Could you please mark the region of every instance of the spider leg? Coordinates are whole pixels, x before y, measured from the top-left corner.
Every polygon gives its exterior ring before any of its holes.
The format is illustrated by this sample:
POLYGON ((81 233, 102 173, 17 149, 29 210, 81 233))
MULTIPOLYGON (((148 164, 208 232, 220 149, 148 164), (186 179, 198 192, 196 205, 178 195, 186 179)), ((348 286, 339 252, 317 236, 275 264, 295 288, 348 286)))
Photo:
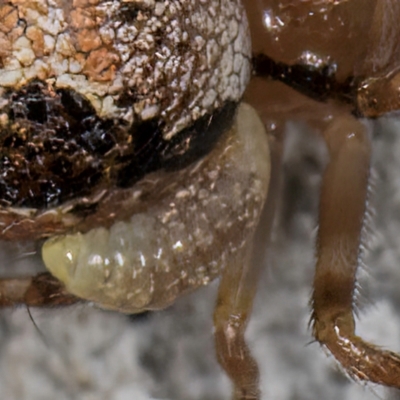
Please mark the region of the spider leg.
MULTIPOLYGON (((238 258, 223 271, 219 288, 217 302, 214 314, 214 334, 217 357, 219 362, 233 383, 234 387, 233 400, 256 400, 261 398, 259 387, 259 372, 257 363, 252 356, 244 336, 257 288, 257 285, 264 262, 274 218, 280 183, 281 160, 283 151, 284 131, 283 126, 278 130, 268 132, 271 164, 271 177, 269 182, 268 195, 258 228, 253 237, 247 239, 246 251, 242 252, 238 258)), ((267 126, 266 122, 264 118, 264 125, 267 126)))
POLYGON ((81 300, 68 293, 61 282, 49 273, 42 273, 32 277, 24 278, 16 278, 0 279, 0 307, 8 307, 23 304, 35 307, 45 307, 65 305, 70 305, 81 300))
POLYGON ((356 273, 359 261, 362 229, 366 210, 371 151, 370 139, 362 124, 350 115, 335 118, 324 134, 330 154, 330 161, 324 174, 320 202, 319 229, 317 247, 317 259, 312 300, 312 317, 313 333, 316 339, 331 352, 336 359, 353 378, 385 385, 400 388, 400 355, 380 349, 355 335, 354 304, 356 273))
POLYGON ((259 384, 259 373, 257 363, 253 358, 245 341, 244 335, 256 290, 256 272, 250 267, 249 256, 247 251, 246 257, 238 259, 236 265, 230 265, 223 274, 219 288, 217 304, 214 314, 214 333, 217 357, 220 364, 234 384, 233 400, 260 399, 259 384))

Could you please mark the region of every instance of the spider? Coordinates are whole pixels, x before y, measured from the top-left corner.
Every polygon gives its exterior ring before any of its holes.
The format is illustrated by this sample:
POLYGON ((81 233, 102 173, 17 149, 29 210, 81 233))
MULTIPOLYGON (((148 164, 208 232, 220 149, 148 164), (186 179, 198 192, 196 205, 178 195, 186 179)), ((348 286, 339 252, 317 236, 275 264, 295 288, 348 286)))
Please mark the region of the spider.
POLYGON ((7 277, 0 281, 0 303, 4 306, 19 304, 42 306, 70 304, 83 299, 97 303, 101 307, 129 313, 166 307, 179 296, 222 275, 214 315, 215 341, 218 360, 233 383, 233 399, 260 399, 257 366, 244 339, 260 272, 252 260, 254 242, 260 241, 256 227, 260 220, 270 227, 275 206, 280 154, 283 143, 282 124, 288 117, 303 119, 319 132, 327 143, 330 159, 324 174, 321 192, 316 271, 312 299, 312 323, 314 338, 330 351, 351 377, 400 388, 400 358, 396 354, 378 349, 354 335, 355 275, 359 264, 367 204, 371 149, 369 128, 357 117, 375 118, 398 108, 396 77, 396 24, 385 22, 400 14, 400 6, 392 2, 326 1, 245 1, 253 39, 252 55, 244 10, 239 0, 214 1, 78 0, 73 2, 36 0, 1 0, 0 7, 0 113, 2 151, 1 220, 4 254, 17 254, 22 244, 31 250, 23 260, 51 271, 26 278, 7 277), (250 75, 251 58, 255 74, 244 98, 256 108, 266 126, 275 125, 272 143, 272 178, 270 182, 269 152, 264 127, 253 108, 239 104, 250 75))

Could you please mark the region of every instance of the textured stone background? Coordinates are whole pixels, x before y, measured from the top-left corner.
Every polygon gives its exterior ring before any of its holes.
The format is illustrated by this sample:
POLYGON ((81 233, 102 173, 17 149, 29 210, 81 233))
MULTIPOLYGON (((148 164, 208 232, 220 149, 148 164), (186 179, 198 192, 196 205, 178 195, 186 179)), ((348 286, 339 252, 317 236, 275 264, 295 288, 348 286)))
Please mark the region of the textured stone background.
MULTIPOLYGON (((216 363, 213 351, 211 317, 217 286, 213 284, 179 301, 168 310, 134 318, 97 310, 89 306, 78 306, 51 311, 32 310, 33 317, 41 333, 36 330, 25 309, 0 311, 0 400, 143 400, 147 399, 192 400, 220 400, 229 398, 229 384, 216 363)), ((272 250, 269 255, 269 267, 262 280, 247 337, 261 366, 263 398, 271 400, 345 400, 400 399, 397 394, 372 385, 364 386, 348 381, 337 368, 332 358, 328 358, 316 343, 310 344, 311 338, 308 328, 308 302, 313 269, 313 247, 321 170, 324 164, 323 147, 319 141, 296 128, 289 135, 284 167, 285 181, 272 250)), ((400 181, 400 140, 400 125, 393 119, 376 123, 376 137, 374 142, 376 179, 374 201, 376 213, 374 232, 366 262, 369 271, 362 273, 368 306, 364 309, 357 331, 365 337, 394 350, 400 350, 400 181)))

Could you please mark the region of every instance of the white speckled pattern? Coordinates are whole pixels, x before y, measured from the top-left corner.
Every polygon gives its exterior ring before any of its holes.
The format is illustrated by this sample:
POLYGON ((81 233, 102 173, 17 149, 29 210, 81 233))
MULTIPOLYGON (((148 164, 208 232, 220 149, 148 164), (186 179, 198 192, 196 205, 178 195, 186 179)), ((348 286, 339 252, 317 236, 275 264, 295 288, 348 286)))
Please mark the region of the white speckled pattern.
POLYGON ((50 89, 70 88, 89 99, 99 116, 106 118, 120 118, 130 123, 160 115, 166 123, 164 131, 165 137, 169 138, 198 118, 229 101, 239 101, 250 76, 250 42, 245 14, 239 0, 126 0, 30 0, 1 0, 0 5, 0 122, 1 118, 1 108, 5 106, 4 90, 17 89, 33 80, 45 80, 50 89))

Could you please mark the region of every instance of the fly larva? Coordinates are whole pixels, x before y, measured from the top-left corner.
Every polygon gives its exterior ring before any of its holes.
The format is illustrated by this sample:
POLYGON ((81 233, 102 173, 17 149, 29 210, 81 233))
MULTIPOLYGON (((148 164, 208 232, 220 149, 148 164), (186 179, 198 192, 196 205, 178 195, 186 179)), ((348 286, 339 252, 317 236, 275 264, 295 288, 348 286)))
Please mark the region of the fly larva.
POLYGON ((180 171, 149 174, 142 185, 137 183, 132 206, 133 214, 127 220, 115 222, 108 228, 100 227, 92 229, 85 233, 78 233, 48 239, 43 245, 42 252, 44 263, 53 275, 62 281, 69 292, 81 298, 93 301, 103 307, 129 313, 166 307, 178 296, 193 288, 207 284, 215 278, 226 268, 233 264, 243 251, 258 222, 259 214, 265 199, 269 174, 269 161, 265 130, 255 113, 249 106, 243 105, 238 110, 236 123, 222 138, 208 156, 180 171))

